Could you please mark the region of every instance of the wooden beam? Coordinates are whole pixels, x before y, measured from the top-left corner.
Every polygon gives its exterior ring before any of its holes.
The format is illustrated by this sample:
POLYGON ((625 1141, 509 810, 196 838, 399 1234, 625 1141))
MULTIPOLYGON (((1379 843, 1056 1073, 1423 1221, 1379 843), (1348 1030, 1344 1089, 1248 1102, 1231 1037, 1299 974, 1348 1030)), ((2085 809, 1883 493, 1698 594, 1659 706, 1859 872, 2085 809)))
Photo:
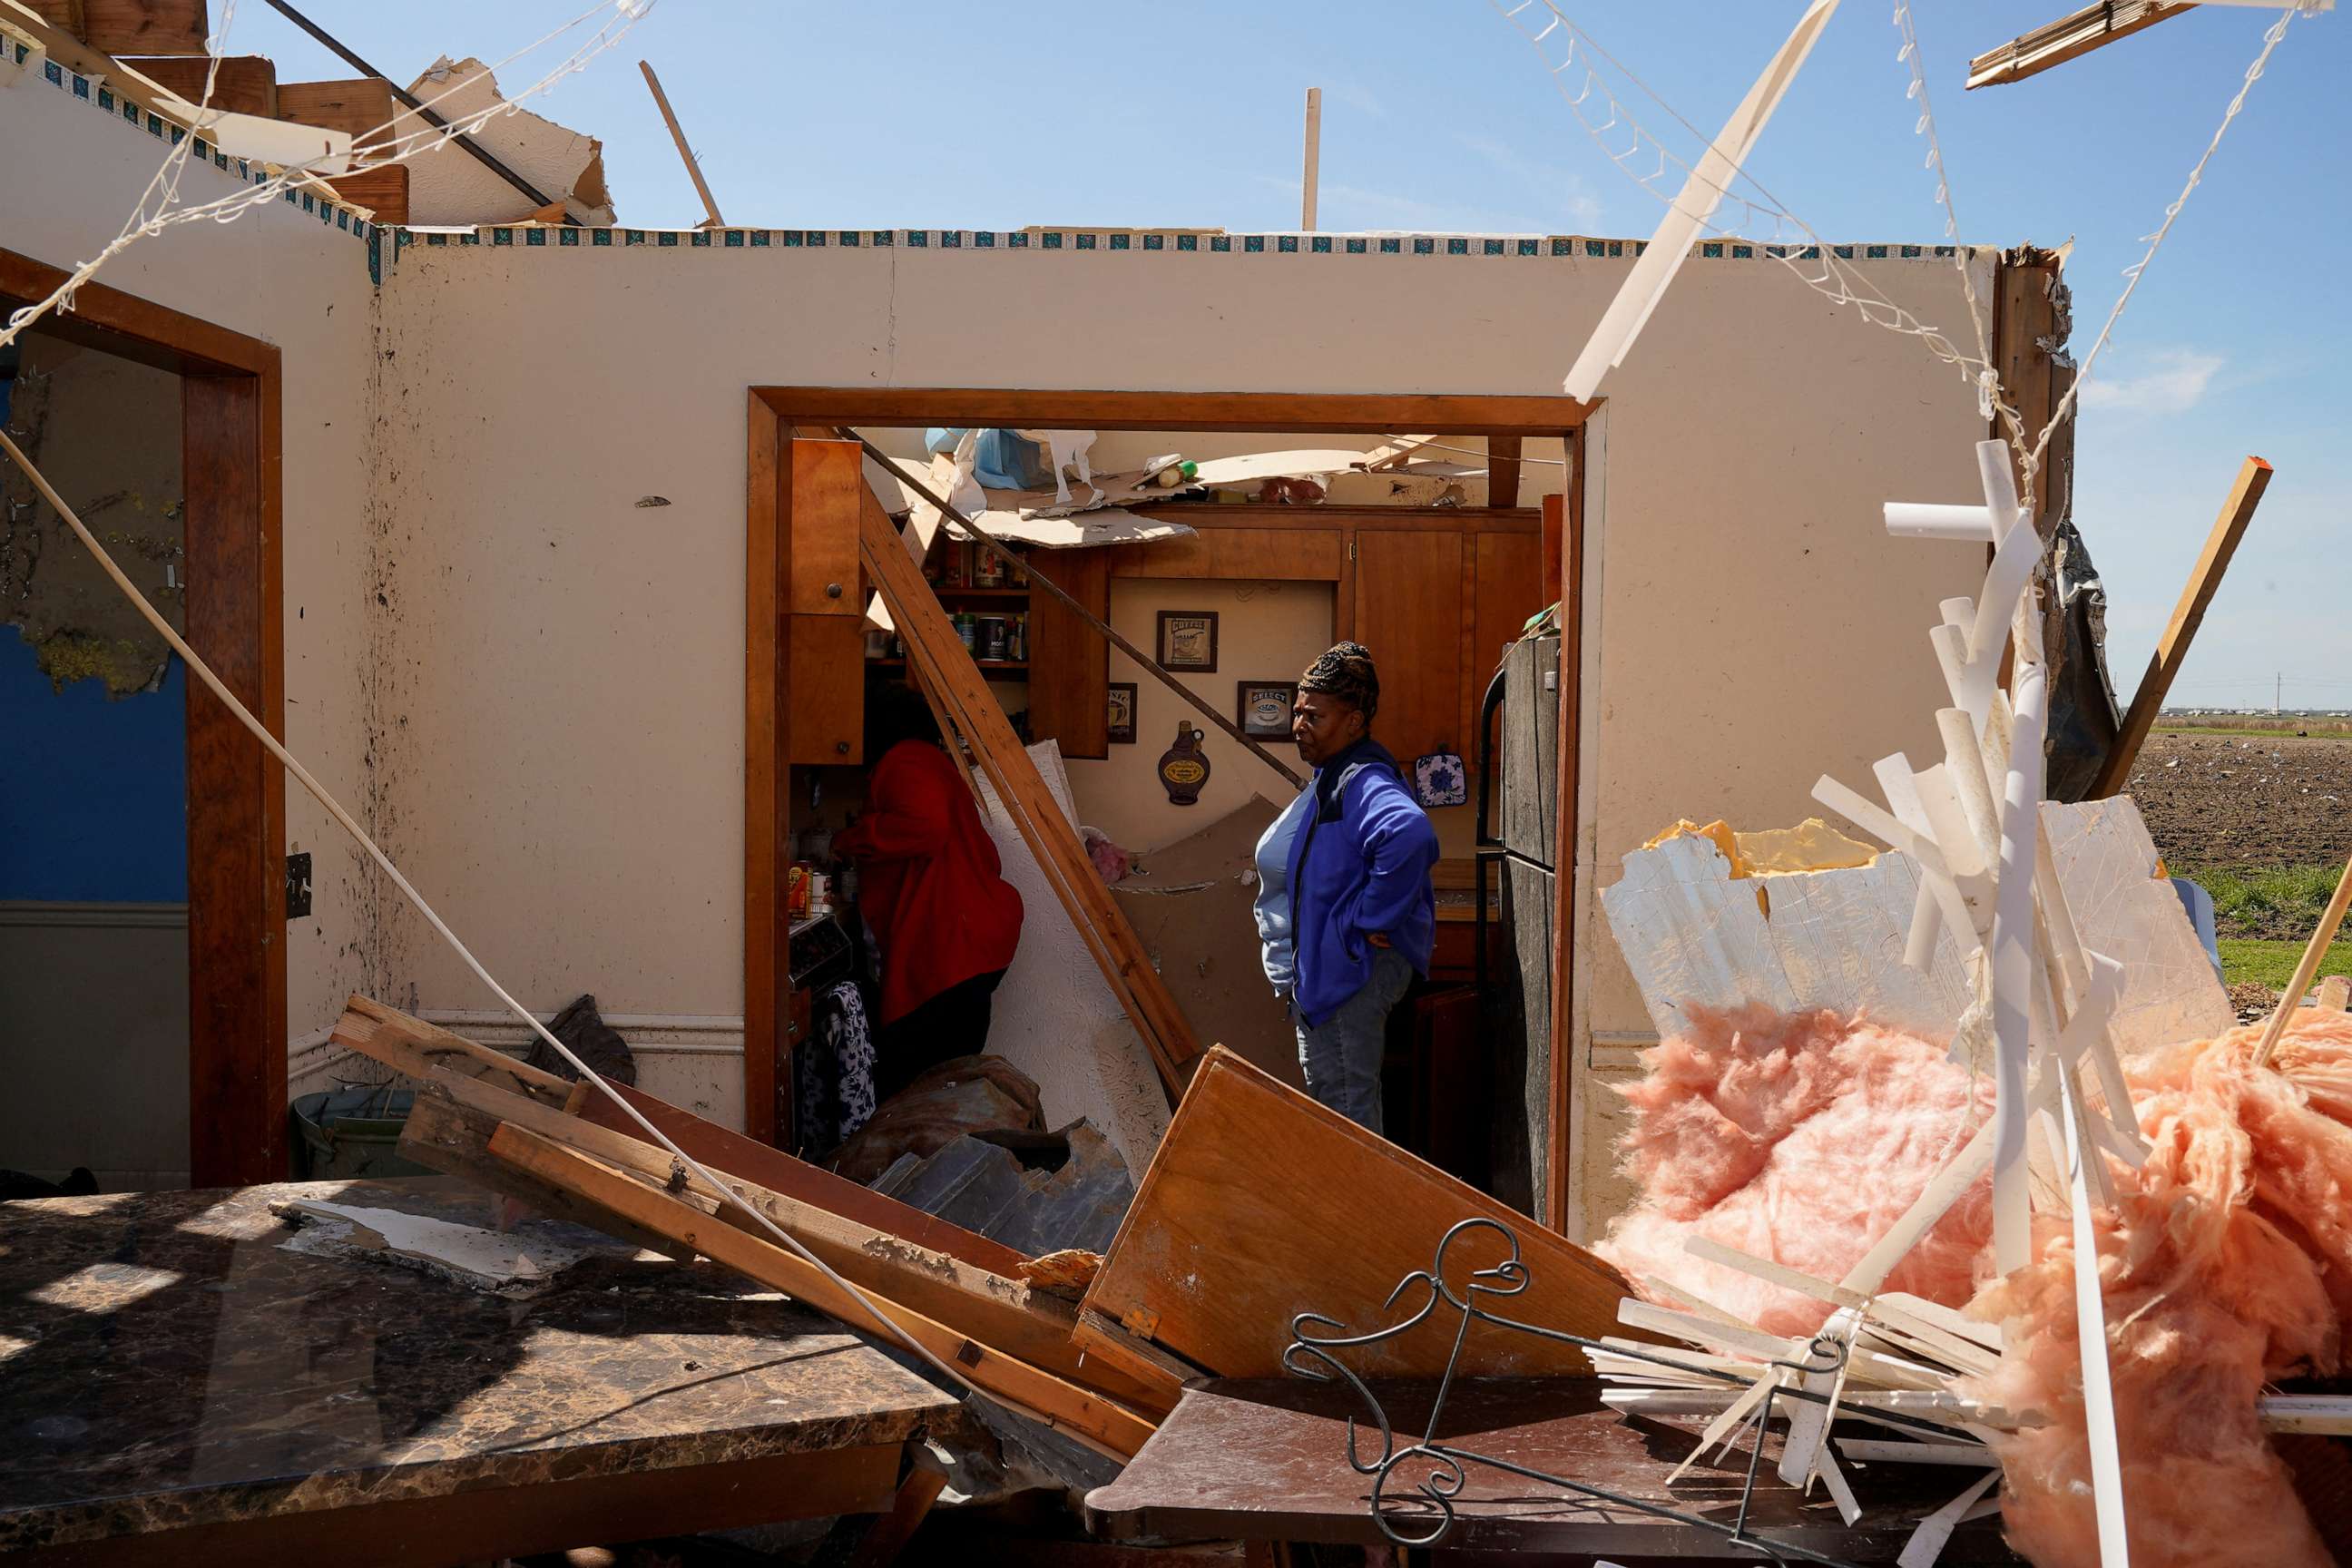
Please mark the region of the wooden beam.
POLYGON ((2328 977, 2322 982, 2317 994, 2317 1004, 2322 1009, 2337 1012, 2346 1011, 2352 1003, 2352 977, 2336 975, 2328 977))
POLYGON ((279 83, 278 117, 283 121, 343 132, 357 139, 367 138, 362 146, 379 146, 389 142, 394 133, 389 128, 396 114, 391 84, 380 78, 364 78, 279 83))
POLYGON ((648 61, 640 60, 641 70, 707 213, 706 227, 722 227, 725 224, 709 188, 656 73, 648 61))
POLYGON ((328 178, 326 182, 345 202, 372 210, 375 223, 394 226, 406 226, 410 216, 410 168, 407 163, 385 164, 353 174, 328 178))
POLYGON ((2121 792, 2214 595, 2274 471, 2261 457, 2249 456, 2219 514, 2126 713, 2117 739, 2087 796, 2098 800, 2121 792))
MULTIPOLYGON (((531 1104, 515 1096, 502 1096, 497 1109, 486 1110, 457 1099, 458 1091, 438 1077, 421 1085, 403 1126, 396 1152, 403 1158, 507 1197, 551 1218, 602 1229, 622 1240, 686 1263, 695 1256, 692 1248, 609 1215, 565 1189, 511 1169, 489 1152, 489 1139, 508 1119, 501 1113, 512 1104, 531 1104)), ((476 1086, 481 1094, 496 1093, 476 1086)))
POLYGON ((1042 779, 934 595, 910 561, 879 501, 868 501, 860 519, 863 560, 908 646, 909 659, 930 690, 950 710, 1105 977, 1143 1039, 1171 1104, 1181 1095, 1184 1066, 1200 1053, 1190 1026, 1042 779))
POLYGON ((421 1080, 441 1068, 560 1110, 566 1104, 575 1085, 571 1081, 363 996, 352 994, 332 1033, 332 1042, 421 1080))
POLYGON ((2336 887, 2279 1003, 2268 1021, 2252 1062, 2258 1068, 2267 1065, 2294 1011, 2301 1007, 2326 953, 2352 906, 2352 857, 2348 857, 2336 887))
POLYGON ((612 1214, 693 1247, 699 1253, 858 1330, 898 1344, 901 1332, 945 1362, 958 1365, 973 1384, 1017 1410, 1120 1460, 1132 1458, 1153 1430, 1150 1422, 1116 1403, 1060 1380, 895 1302, 878 1298, 871 1310, 805 1260, 757 1237, 715 1220, 679 1200, 524 1128, 508 1123, 491 1140, 491 1152, 509 1165, 573 1192, 612 1214))
POLYGON ((1522 437, 1515 436, 1495 436, 1488 440, 1488 509, 1511 509, 1517 507, 1521 476, 1522 437))
POLYGON ((202 56, 205 51, 208 23, 206 0, 26 0, 32 9, 50 24, 64 28, 92 47, 112 56, 202 56))
POLYGON ((1433 434, 1555 436, 1581 424, 1602 404, 1552 395, 1486 395, 1246 393, 1192 393, 1016 389, 763 386, 752 390, 787 421, 808 426, 952 426, 1269 433, 1380 434, 1403 429, 1433 434))
POLYGON ((2075 11, 1970 59, 1966 85, 1969 89, 2019 81, 2105 47, 2191 8, 2189 0, 2106 0, 2075 11))
MULTIPOLYGON (((1094 1376, 1080 1372, 1084 1355, 1073 1338, 1077 1321, 1074 1306, 1032 1288, 747 1181, 734 1179, 730 1190, 856 1285, 907 1305, 1003 1352, 1070 1381, 1090 1384, 1127 1404, 1162 1414, 1174 1405, 1181 1379, 1128 1376, 1108 1366, 1094 1376)), ((759 1224, 698 1178, 682 1174, 672 1154, 636 1135, 642 1130, 623 1132, 471 1079, 451 1079, 446 1069, 436 1069, 427 1093, 437 1093, 660 1187, 713 1217, 766 1241, 759 1224)))
MULTIPOLYGON (((212 86, 211 108, 265 118, 278 117, 276 67, 270 58, 257 56, 223 57, 212 86)), ((204 104, 209 57, 200 55, 124 57, 117 62, 144 77, 151 82, 192 103, 204 104)))
MULTIPOLYGON (((749 1182, 1000 1277, 1015 1278, 1025 1258, 1013 1248, 940 1219, 633 1088, 616 1085, 624 1098, 682 1150, 715 1172, 749 1182)), ((635 1125, 606 1099, 591 1091, 574 1097, 570 1108, 576 1116, 632 1136, 639 1135, 635 1125)))

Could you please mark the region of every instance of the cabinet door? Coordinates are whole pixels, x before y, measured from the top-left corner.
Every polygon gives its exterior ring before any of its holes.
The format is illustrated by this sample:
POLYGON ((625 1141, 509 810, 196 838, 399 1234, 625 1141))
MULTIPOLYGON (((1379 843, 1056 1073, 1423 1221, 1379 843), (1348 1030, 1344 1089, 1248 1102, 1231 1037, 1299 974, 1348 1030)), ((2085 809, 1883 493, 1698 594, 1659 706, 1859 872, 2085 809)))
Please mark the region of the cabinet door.
POLYGON ((1355 532, 1354 637, 1370 651, 1380 673, 1381 694, 1373 731, 1408 770, 1415 757, 1441 750, 1468 751, 1473 742, 1463 719, 1464 542, 1460 532, 1363 530, 1355 532))
MULTIPOLYGON (((1065 758, 1103 759, 1108 755, 1108 647, 1106 639, 1043 587, 1033 586, 1028 602, 1030 731, 1033 740, 1055 739, 1065 758)), ((1033 577, 1046 577, 1073 595, 1091 615, 1108 622, 1109 552, 1102 547, 1072 550, 1031 552, 1026 559, 1033 577)))

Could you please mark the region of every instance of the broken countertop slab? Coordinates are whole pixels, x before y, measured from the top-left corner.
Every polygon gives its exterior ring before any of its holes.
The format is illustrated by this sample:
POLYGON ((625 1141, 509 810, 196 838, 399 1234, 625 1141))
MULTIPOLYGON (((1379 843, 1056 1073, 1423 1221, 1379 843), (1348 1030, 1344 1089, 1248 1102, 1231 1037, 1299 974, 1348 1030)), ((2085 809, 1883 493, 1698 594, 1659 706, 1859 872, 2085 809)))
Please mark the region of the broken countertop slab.
POLYGON ((915 1429, 962 1434, 959 1402, 827 1321, 710 1268, 638 1261, 635 1249, 578 1227, 533 1219, 516 1237, 590 1248, 604 1275, 521 1305, 399 1268, 289 1250, 273 1203, 334 1202, 482 1226, 494 1200, 466 1184, 433 1177, 33 1200, 0 1206, 0 1553, 149 1552, 148 1561, 289 1561, 288 1542, 341 1539, 339 1563, 391 1562, 430 1556, 399 1531, 431 1529, 451 1562, 563 1546, 630 1523, 647 1534, 796 1516, 878 1510, 895 1487, 900 1447, 915 1429))
MULTIPOLYGON (((1378 1442, 1361 1398, 1344 1384, 1290 1379, 1212 1380, 1186 1390, 1177 1408, 1116 1480, 1087 1497, 1089 1526, 1113 1540, 1210 1538, 1382 1544, 1370 1500, 1373 1481, 1349 1466, 1351 1417, 1363 1451, 1377 1455, 1378 1442)), ((1665 1479, 1696 1443, 1700 1424, 1622 1416, 1601 1404, 1595 1379, 1464 1379, 1451 1389, 1437 1441, 1731 1525, 1749 1462, 1740 1446, 1699 1464, 1670 1489, 1665 1479)), ((1463 1485, 1441 1551, 1621 1555, 1630 1560, 1759 1560, 1755 1547, 1734 1552, 1723 1532, 1567 1491, 1466 1460, 1463 1485)), ((1935 1465, 1869 1466, 1861 1521, 1848 1528, 1824 1492, 1807 1499, 1763 1466, 1748 1521, 1758 1537, 1803 1547, 1843 1562, 1894 1562, 1914 1526, 1966 1484, 1967 1473, 1935 1465)), ((1441 1517, 1417 1489, 1436 1465, 1405 1460, 1388 1479, 1392 1524, 1408 1536, 1428 1535, 1441 1517)), ((1427 1432, 1431 1384, 1372 1383, 1402 1448, 1427 1432)), ((1944 1564, 2015 1564, 1993 1520, 1962 1526, 1939 1558, 1944 1564)))
MULTIPOLYGON (((1685 1034, 1690 1005, 1724 1008, 1757 1002, 1784 1013, 1824 1007, 1847 1016, 1860 1013, 1936 1041, 1948 1038, 1971 993, 1951 931, 1940 931, 1929 969, 1911 970, 1903 960, 1919 877, 1907 855, 1885 849, 1868 866, 1739 879, 1714 840, 1686 833, 1623 857, 1623 876, 1601 894, 1607 920, 1662 1038, 1685 1034)), ((2123 1057, 2182 1040, 2210 1037, 2235 1022, 2227 998, 2169 882, 2158 875, 2158 858, 2135 803, 2120 796, 2099 802, 2044 805, 2041 811, 2057 871, 2085 945, 2125 964, 2122 995, 2110 1027, 2123 1057)))

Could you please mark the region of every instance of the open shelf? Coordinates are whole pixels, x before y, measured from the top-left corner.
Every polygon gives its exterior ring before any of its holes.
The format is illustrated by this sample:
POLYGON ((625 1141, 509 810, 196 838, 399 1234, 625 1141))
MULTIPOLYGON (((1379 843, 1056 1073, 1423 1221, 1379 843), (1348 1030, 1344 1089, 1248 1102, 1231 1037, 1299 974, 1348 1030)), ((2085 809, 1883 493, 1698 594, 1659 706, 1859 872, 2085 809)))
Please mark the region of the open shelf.
MULTIPOLYGON (((1000 672, 1026 672, 1030 667, 1027 660, 994 660, 976 658, 974 662, 985 675, 1000 672)), ((903 658, 867 658, 864 661, 868 668, 903 668, 907 662, 903 658)))
POLYGON ((954 587, 932 584, 934 593, 939 598, 1015 598, 1025 599, 1030 596, 1030 588, 1024 586, 967 586, 954 587))

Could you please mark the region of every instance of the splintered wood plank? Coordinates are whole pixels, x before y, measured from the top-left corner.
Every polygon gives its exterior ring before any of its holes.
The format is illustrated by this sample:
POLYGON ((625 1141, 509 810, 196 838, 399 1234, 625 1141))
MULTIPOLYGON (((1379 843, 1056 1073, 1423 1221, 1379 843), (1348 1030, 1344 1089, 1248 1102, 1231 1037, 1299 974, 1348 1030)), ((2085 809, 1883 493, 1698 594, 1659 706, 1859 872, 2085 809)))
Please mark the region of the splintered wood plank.
POLYGON ((409 216, 409 164, 389 164, 329 179, 328 183, 343 200, 373 210, 376 223, 397 226, 407 224, 409 216))
POLYGON ((333 1042, 413 1078, 426 1079, 435 1068, 445 1067, 460 1075, 561 1109, 575 1088, 571 1081, 363 996, 352 994, 331 1036, 333 1042))
MULTIPOLYGON (((1057 1376, 1095 1387, 1131 1405, 1161 1413, 1173 1406, 1180 1381, 1157 1372, 1138 1378, 1105 1363, 1085 1371, 1086 1352, 1075 1341, 1076 1307, 1010 1279, 719 1171, 732 1192, 855 1284, 882 1294, 1057 1376)), ((545 1209, 551 1191, 562 1217, 614 1228, 625 1239, 674 1253, 676 1244, 622 1218, 610 1218, 563 1191, 505 1166, 488 1152, 490 1136, 500 1122, 513 1125, 659 1186, 705 1213, 767 1240, 766 1229, 711 1186, 684 1172, 666 1149, 621 1131, 476 1079, 436 1068, 419 1090, 416 1104, 428 1111, 414 1152, 421 1161, 545 1209)))
POLYGON ((1106 984, 1136 1026, 1171 1103, 1181 1090, 1183 1069, 1200 1052, 1190 1026, 1086 854, 1074 826, 1055 802, 978 668, 877 504, 863 509, 861 552, 932 697, 952 717, 1095 960, 1106 984))
POLYGON ((2090 798, 2105 798, 2122 790, 2216 592, 2273 473, 2272 466, 2260 457, 2249 456, 2217 518, 2129 706, 2114 745, 2089 793, 2090 798))
POLYGON ((517 1169, 570 1191, 621 1219, 663 1235, 864 1332, 898 1343, 902 1334, 954 1366, 981 1389, 1096 1449, 1123 1460, 1132 1457, 1152 1432, 1152 1423, 1107 1398, 1079 1388, 875 1293, 871 1309, 799 1256, 723 1223, 650 1185, 524 1128, 507 1123, 490 1140, 491 1152, 517 1169))
MULTIPOLYGON (((1594 1339, 1617 1331, 1617 1306, 1631 1288, 1611 1266, 1513 1210, 1365 1131, 1219 1047, 1203 1059, 1082 1309, 1081 1322, 1096 1313, 1221 1376, 1276 1376, 1297 1314, 1319 1311, 1361 1334, 1412 1312, 1422 1297, 1412 1289, 1391 1315, 1381 1305, 1407 1275, 1433 1268, 1440 1241, 1455 1223, 1477 1216, 1502 1222, 1516 1235, 1532 1282, 1522 1295, 1483 1299, 1492 1311, 1594 1339)), ((1459 1370, 1466 1376, 1522 1376, 1589 1371, 1581 1352, 1564 1344, 1480 1327, 1471 1332, 1459 1370)), ((1388 1343, 1346 1353, 1347 1363, 1362 1375, 1433 1376, 1444 1370, 1459 1317, 1442 1308, 1433 1318, 1388 1343)), ((1446 1272, 1459 1289, 1472 1268, 1494 1266, 1506 1255, 1501 1238, 1487 1231, 1458 1241, 1446 1272)))
MULTIPOLYGON (((223 57, 213 82, 209 106, 226 111, 275 119, 277 112, 277 80, 274 61, 259 55, 223 57)), ((210 57, 197 54, 182 56, 120 57, 118 62, 193 104, 205 102, 205 84, 210 57)))
POLYGON ((509 1167, 489 1152, 489 1140, 505 1120, 499 1112, 460 1102, 444 1087, 436 1085, 419 1089, 396 1146, 400 1156, 512 1199, 550 1218, 587 1226, 681 1262, 692 1260, 693 1248, 611 1215, 567 1190, 509 1167))
POLYGON ((79 0, 75 8, 81 13, 80 37, 93 47, 111 55, 201 55, 205 51, 208 23, 206 0, 79 0))
MULTIPOLYGON (((932 1251, 944 1254, 1001 1277, 1014 1278, 1024 1258, 1017 1250, 919 1210, 637 1089, 615 1084, 621 1095, 679 1148, 717 1173, 751 1182, 932 1251)), ((633 1137, 642 1131, 606 1098, 592 1093, 575 1106, 576 1116, 633 1137)))
POLYGON ((1442 750, 1462 751, 1469 738, 1462 734, 1463 537, 1459 532, 1359 531, 1356 535, 1354 639, 1370 650, 1382 684, 1373 732, 1409 771, 1415 757, 1442 750))
POLYGON ((378 79, 363 78, 330 80, 279 83, 278 92, 278 120, 343 132, 353 136, 363 146, 373 146, 388 141, 392 132, 371 135, 392 121, 396 112, 390 82, 378 79))

